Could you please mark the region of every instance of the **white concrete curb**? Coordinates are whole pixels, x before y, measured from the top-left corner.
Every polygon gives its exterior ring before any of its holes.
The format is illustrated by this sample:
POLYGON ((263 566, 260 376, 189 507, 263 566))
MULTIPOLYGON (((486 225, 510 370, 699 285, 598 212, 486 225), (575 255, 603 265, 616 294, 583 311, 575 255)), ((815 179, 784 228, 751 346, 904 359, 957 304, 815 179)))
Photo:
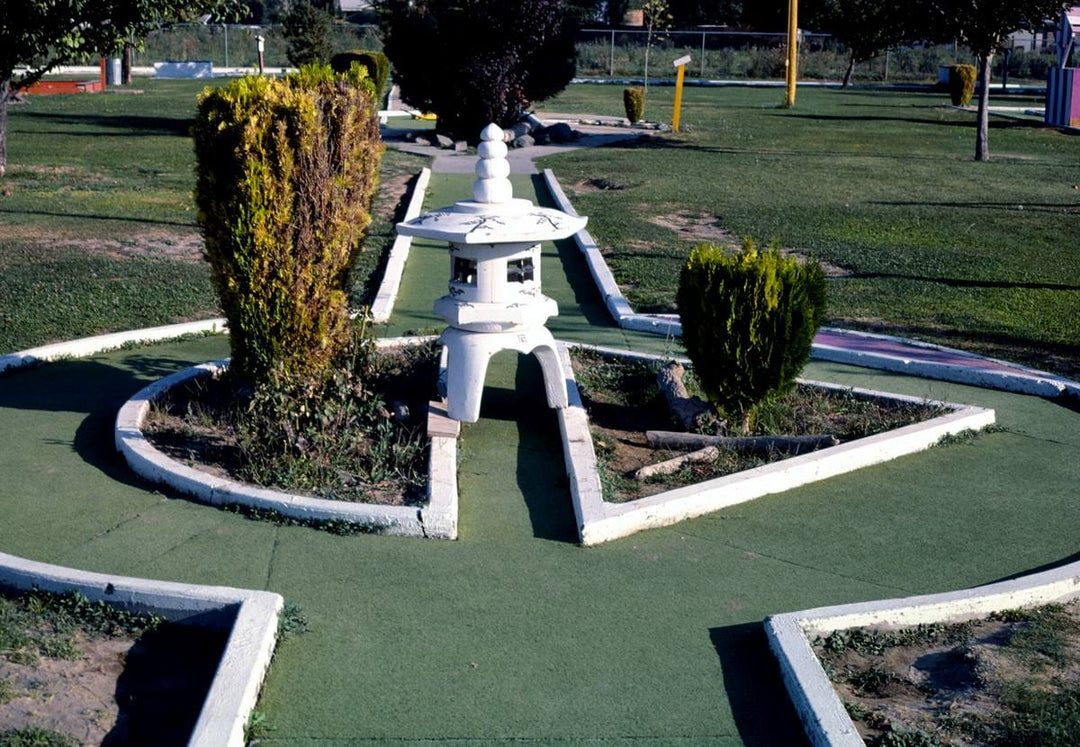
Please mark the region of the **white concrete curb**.
POLYGON ((992 612, 1064 601, 1080 596, 1080 561, 1059 568, 971 589, 920 596, 827 607, 775 615, 764 621, 770 647, 778 659, 785 685, 812 744, 820 747, 859 746, 864 744, 811 646, 812 637, 848 628, 874 626, 893 628, 940 622, 956 622, 984 617, 992 612))
MULTIPOLYGON (((975 386, 1051 398, 1063 395, 1080 400, 1080 383, 1007 362, 966 353, 942 346, 892 336, 848 330, 824 328, 832 332, 858 337, 896 341, 916 347, 969 356, 974 361, 982 360, 1012 368, 1012 372, 993 367, 979 368, 927 361, 879 353, 852 350, 816 343, 812 345, 812 358, 975 386)), ((677 337, 681 336, 681 323, 676 315, 635 313, 615 280, 595 241, 587 231, 582 230, 573 237, 585 259, 606 306, 619 327, 634 331, 677 337)), ((573 215, 578 215, 559 184, 551 168, 543 171, 545 183, 560 209, 573 215)))
POLYGON ((207 320, 113 333, 46 345, 6 355, 0 357, 0 372, 41 362, 52 361, 57 359, 86 357, 102 352, 119 348, 126 344, 155 342, 188 335, 225 332, 226 320, 221 318, 207 320))
POLYGON ((0 553, 0 587, 21 591, 36 589, 57 593, 78 592, 93 601, 101 600, 124 609, 155 614, 177 622, 200 616, 199 624, 207 624, 207 616, 217 618, 212 624, 232 629, 188 744, 194 747, 239 747, 245 744, 244 733, 247 721, 256 704, 258 692, 274 652, 279 614, 283 606, 282 597, 276 593, 158 581, 95 573, 32 561, 0 553))
POLYGON ((234 504, 265 510, 272 510, 294 519, 312 521, 343 521, 363 526, 376 533, 401 536, 453 539, 457 538, 458 502, 456 479, 456 439, 440 436, 430 437, 429 462, 428 503, 420 507, 382 505, 330 500, 291 494, 212 475, 180 463, 160 452, 145 438, 142 427, 152 402, 171 388, 194 378, 212 375, 224 369, 228 362, 223 360, 186 369, 151 384, 138 392, 121 407, 116 419, 115 432, 116 447, 134 473, 151 482, 165 485, 202 502, 218 506, 234 504))
MULTIPOLYGON (((948 414, 926 421, 755 468, 621 504, 609 503, 603 500, 587 416, 582 406, 564 344, 563 349, 571 405, 558 415, 580 539, 582 546, 599 544, 647 529, 665 526, 774 493, 780 492, 928 449, 945 436, 969 429, 980 429, 995 422, 995 412, 990 409, 943 402, 928 402, 919 398, 803 380, 804 384, 854 393, 858 397, 940 405, 953 411, 948 414)), ((630 358, 657 360, 663 357, 646 354, 628 354, 623 351, 616 353, 630 358)))
MULTIPOLYGON (((390 250, 381 284, 371 307, 371 314, 374 322, 381 323, 388 321, 392 313, 400 287, 400 283, 411 246, 412 238, 398 234, 390 250)), ((407 221, 419 216, 431 174, 430 168, 423 168, 418 175, 410 196, 403 220, 407 221)))
POLYGON ((1080 383, 1058 376, 1005 361, 976 355, 939 345, 889 335, 841 329, 827 329, 832 333, 857 338, 878 339, 897 342, 917 348, 970 357, 974 363, 985 362, 985 368, 919 360, 909 357, 867 352, 816 343, 812 346, 812 357, 821 360, 891 371, 921 377, 1048 398, 1064 396, 1080 398, 1080 383), (997 365, 1006 366, 1013 370, 1000 370, 997 365))

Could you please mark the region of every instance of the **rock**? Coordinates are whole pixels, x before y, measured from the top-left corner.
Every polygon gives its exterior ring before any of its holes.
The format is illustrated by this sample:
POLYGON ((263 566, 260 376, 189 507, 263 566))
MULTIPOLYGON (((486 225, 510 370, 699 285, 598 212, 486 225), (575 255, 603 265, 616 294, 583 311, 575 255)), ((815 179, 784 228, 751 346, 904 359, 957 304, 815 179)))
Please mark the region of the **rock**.
POLYGON ((436 134, 435 137, 438 147, 445 149, 449 149, 454 147, 454 141, 450 138, 442 134, 436 134))
POLYGON ((518 122, 505 130, 506 135, 505 136, 507 140, 512 141, 518 138, 529 134, 532 130, 532 126, 527 122, 518 122))
POLYGON ((570 142, 576 139, 573 131, 569 124, 562 122, 546 127, 546 133, 552 142, 559 143, 565 143, 570 142))
POLYGON ((466 152, 468 148, 468 144, 467 141, 461 140, 457 141, 453 144, 453 148, 455 152, 466 152))
POLYGON ((412 141, 416 144, 423 146, 431 146, 432 142, 428 139, 424 137, 418 136, 412 141))
POLYGON ((546 145, 551 141, 546 129, 534 130, 531 136, 532 136, 536 145, 546 145))
POLYGON ((529 135, 522 135, 512 140, 512 146, 515 148, 529 147, 535 145, 535 139, 529 135))

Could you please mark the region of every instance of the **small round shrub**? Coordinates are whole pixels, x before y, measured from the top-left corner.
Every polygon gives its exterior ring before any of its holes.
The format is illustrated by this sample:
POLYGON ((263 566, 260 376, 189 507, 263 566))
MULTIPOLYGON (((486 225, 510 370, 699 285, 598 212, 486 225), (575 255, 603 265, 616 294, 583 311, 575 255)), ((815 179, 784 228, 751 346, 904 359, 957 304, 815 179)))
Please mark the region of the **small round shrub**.
POLYGON ((373 81, 377 100, 381 100, 389 77, 390 67, 390 62, 386 55, 379 51, 367 50, 352 50, 333 55, 329 63, 332 69, 339 74, 346 74, 353 63, 357 63, 366 68, 368 78, 373 81))
POLYGON ((975 66, 968 64, 954 64, 949 67, 949 91, 952 104, 956 106, 966 106, 970 101, 973 95, 977 73, 975 66))
POLYGON ((712 404, 726 417, 743 423, 744 429, 751 408, 770 395, 789 392, 810 355, 812 340, 824 318, 826 294, 824 273, 818 261, 783 256, 775 247, 761 250, 748 238, 740 251, 734 253, 718 246, 702 245, 694 249, 682 271, 677 296, 684 345, 703 390, 712 404))
POLYGON ((623 89, 623 99, 624 107, 627 118, 632 125, 642 120, 645 102, 645 92, 643 88, 637 87, 631 87, 623 89))

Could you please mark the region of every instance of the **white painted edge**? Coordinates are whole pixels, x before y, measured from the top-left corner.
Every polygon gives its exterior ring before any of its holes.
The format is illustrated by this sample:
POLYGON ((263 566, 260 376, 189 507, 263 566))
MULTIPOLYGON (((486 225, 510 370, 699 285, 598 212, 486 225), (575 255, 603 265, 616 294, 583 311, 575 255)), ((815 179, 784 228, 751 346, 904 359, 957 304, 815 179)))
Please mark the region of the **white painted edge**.
POLYGON ((142 427, 152 402, 169 389, 193 378, 217 374, 227 366, 227 359, 186 369, 152 383, 138 392, 120 408, 116 420, 114 435, 117 450, 136 474, 152 483, 164 485, 207 504, 218 506, 234 503, 254 508, 276 511, 287 517, 302 520, 336 520, 369 526, 374 532, 387 535, 455 539, 457 535, 456 439, 439 437, 429 439, 429 462, 428 503, 420 507, 382 505, 328 500, 263 488, 207 473, 180 463, 156 449, 144 436, 142 427))
MULTIPOLYGON (((852 392, 859 397, 932 404, 950 409, 951 413, 929 420, 718 478, 664 492, 622 504, 608 503, 603 498, 588 422, 568 359, 568 348, 564 343, 560 349, 567 372, 569 406, 558 414, 580 542, 584 546, 599 544, 652 528, 666 526, 768 495, 781 492, 928 449, 946 435, 983 428, 996 421, 993 409, 927 400, 915 397, 799 379, 802 384, 852 392)), ((626 357, 657 360, 665 357, 649 354, 634 354, 626 357)), ((620 354, 610 349, 582 346, 608 353, 620 354)))
MULTIPOLYGON (((972 358, 973 366, 962 366, 841 348, 813 343, 811 356, 816 359, 902 373, 968 385, 1052 398, 1064 395, 1080 401, 1080 383, 1008 362, 976 355, 933 344, 893 336, 838 329, 830 331, 857 336, 890 340, 917 347, 961 354, 972 358), (989 368, 977 368, 980 360, 1008 366, 1014 371, 1005 371, 989 368)), ((681 336, 682 329, 678 318, 668 315, 635 313, 622 293, 595 241, 587 231, 581 230, 573 237, 583 255, 606 306, 619 327, 633 331, 676 337, 681 336)), ((544 169, 543 176, 547 187, 560 209, 573 215, 577 214, 551 169, 544 169)))
MULTIPOLYGON (((389 253, 382 280, 375 298, 371 306, 371 315, 374 322, 383 323, 389 320, 395 304, 413 237, 397 234, 389 253)), ((407 205, 403 220, 407 221, 416 218, 420 213, 432 171, 425 167, 418 174, 407 205)))
POLYGON ((85 357, 133 343, 145 343, 169 339, 191 334, 216 333, 225 331, 227 321, 223 318, 205 320, 113 333, 46 345, 25 350, 0 357, 0 372, 33 364, 65 358, 74 358, 85 357))
POLYGON ((244 731, 275 648, 279 615, 283 605, 282 596, 272 592, 158 581, 90 572, 38 562, 0 553, 0 586, 21 591, 36 589, 57 593, 78 592, 94 602, 100 600, 126 609, 159 615, 171 620, 180 621, 208 612, 235 612, 225 648, 188 744, 194 747, 244 746, 244 731))
POLYGON ((870 626, 894 628, 941 622, 957 622, 980 618, 999 611, 1065 601, 1080 596, 1080 561, 1054 569, 970 589, 904 598, 826 607, 774 615, 765 620, 765 629, 771 649, 778 659, 784 683, 811 743, 816 746, 860 746, 864 744, 812 648, 811 637, 849 628, 870 626))

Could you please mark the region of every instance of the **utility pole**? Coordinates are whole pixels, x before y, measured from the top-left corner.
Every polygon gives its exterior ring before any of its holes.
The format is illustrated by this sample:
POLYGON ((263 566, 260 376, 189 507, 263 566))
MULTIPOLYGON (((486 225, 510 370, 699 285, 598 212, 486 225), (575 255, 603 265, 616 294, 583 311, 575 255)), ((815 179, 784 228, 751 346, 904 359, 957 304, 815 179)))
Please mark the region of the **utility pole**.
POLYGON ((788 21, 788 26, 786 84, 786 98, 785 105, 792 108, 795 104, 797 72, 798 26, 797 22, 798 0, 789 0, 788 21))

